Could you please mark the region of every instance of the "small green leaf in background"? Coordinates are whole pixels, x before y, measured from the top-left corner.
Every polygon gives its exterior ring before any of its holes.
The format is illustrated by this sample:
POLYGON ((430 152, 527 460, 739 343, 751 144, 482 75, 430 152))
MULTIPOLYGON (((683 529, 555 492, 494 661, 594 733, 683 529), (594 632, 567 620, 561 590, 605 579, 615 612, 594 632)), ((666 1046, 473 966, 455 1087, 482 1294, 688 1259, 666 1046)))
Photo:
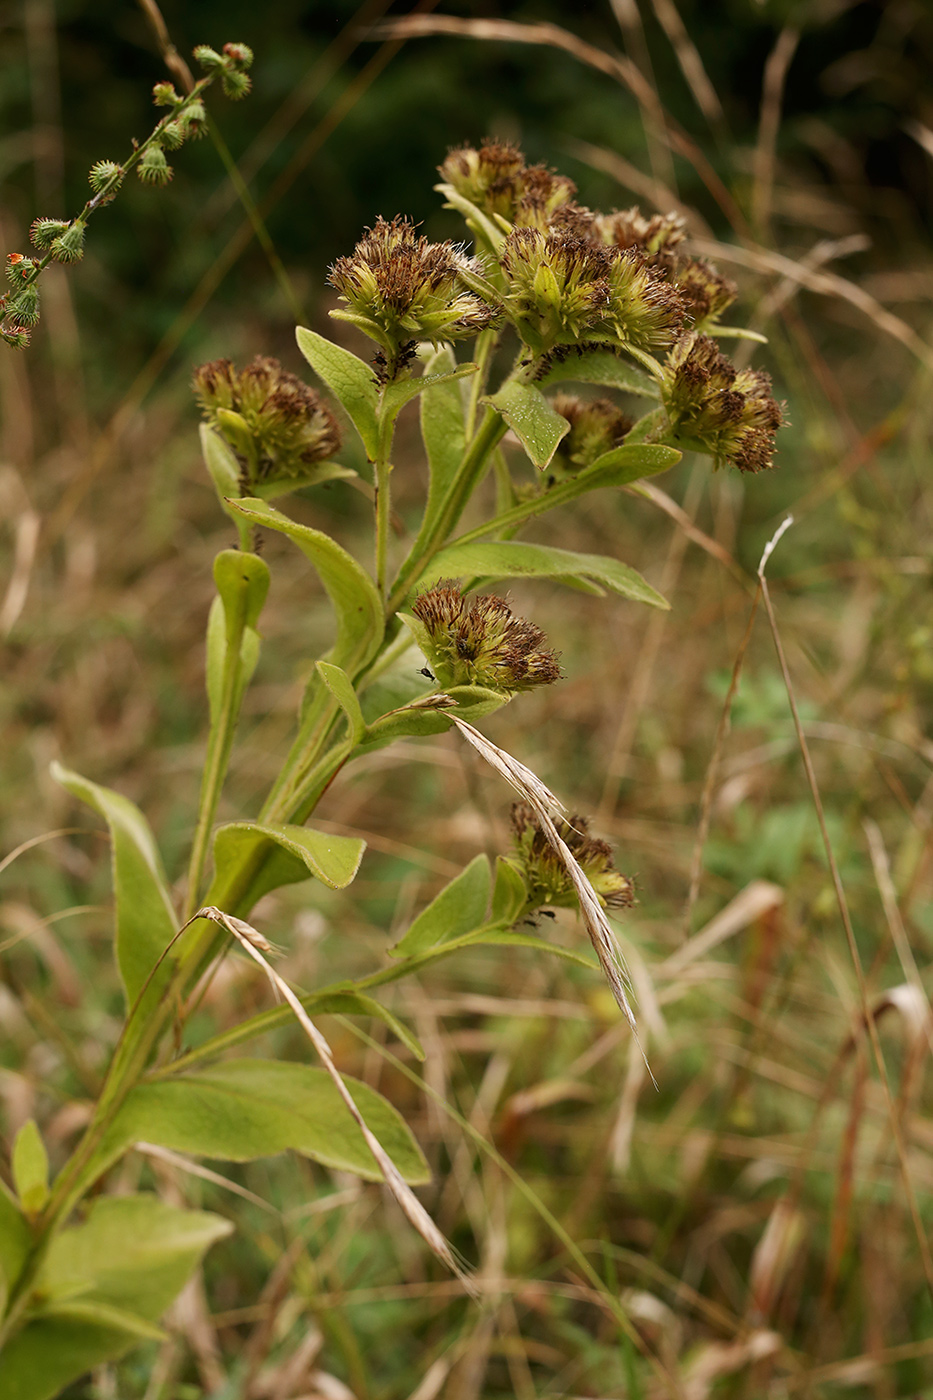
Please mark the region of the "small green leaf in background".
POLYGON ((0 1395, 5 1400, 48 1400, 92 1367, 122 1355, 141 1339, 162 1336, 154 1324, 176 1296, 208 1247, 233 1229, 227 1221, 211 1213, 176 1209, 152 1195, 101 1197, 91 1205, 85 1223, 61 1231, 52 1242, 37 1279, 36 1292, 42 1303, 22 1330, 7 1342, 0 1356, 0 1395))
POLYGON ((566 382, 586 383, 615 388, 638 395, 655 399, 660 397, 659 385, 652 376, 637 368, 626 358, 605 350, 596 350, 578 354, 572 353, 553 365, 538 383, 544 385, 566 382))
POLYGON ((489 860, 482 853, 450 882, 421 913, 398 943, 391 949, 392 955, 398 957, 418 955, 438 943, 458 937, 478 927, 484 922, 489 898, 490 880, 489 860))
POLYGON ((525 883, 518 869, 509 861, 500 855, 496 860, 495 877, 491 909, 491 922, 508 926, 512 924, 527 904, 528 894, 525 883))
POLYGON ((155 964, 176 933, 176 919, 160 855, 146 818, 129 799, 109 789, 93 783, 53 761, 51 768, 52 777, 74 795, 88 804, 106 820, 111 833, 113 880, 116 909, 116 956, 128 1003, 131 1007, 155 964))
POLYGON ((373 581, 359 563, 328 535, 293 521, 274 507, 255 498, 230 503, 236 514, 254 524, 275 530, 290 537, 314 565, 332 602, 337 619, 338 633, 336 643, 325 659, 341 667, 353 678, 373 657, 381 644, 384 632, 383 608, 373 581))
POLYGON ((0 1180, 0 1314, 5 1307, 11 1289, 15 1286, 33 1242, 32 1233, 23 1214, 8 1188, 0 1180))
POLYGON ((328 689, 337 701, 347 718, 350 737, 354 743, 359 743, 365 735, 366 727, 358 697, 349 678, 341 668, 325 661, 318 661, 316 665, 317 670, 328 689))
POLYGON ((14 1184, 24 1213, 29 1219, 37 1216, 42 1209, 48 1197, 49 1166, 47 1153, 35 1120, 28 1119, 18 1131, 13 1145, 11 1166, 14 1184))
POLYGON ((296 338, 301 353, 343 406, 358 431, 369 459, 374 461, 378 453, 378 393, 372 368, 349 352, 309 329, 297 327, 296 338))
POLYGON ((563 437, 571 430, 567 419, 553 410, 538 387, 510 380, 497 393, 486 400, 498 411, 521 442, 533 464, 540 469, 546 468, 563 437))
MULTIPOLYGON (((241 1162, 293 1149, 331 1168, 352 1172, 370 1181, 383 1179, 361 1132, 326 1071, 297 1063, 240 1058, 221 1063, 202 1073, 177 1074, 136 1086, 117 1116, 101 1152, 112 1161, 137 1140, 196 1155, 241 1162)), ((407 1125, 395 1109, 372 1088, 348 1076, 343 1076, 363 1117, 408 1183, 421 1184, 430 1178, 425 1160, 407 1125)))
POLYGON ((242 909, 251 908, 264 894, 288 884, 297 883, 313 876, 332 889, 342 889, 351 883, 357 873, 366 843, 362 839, 321 832, 309 827, 272 823, 239 822, 225 825, 217 830, 214 841, 214 862, 217 882, 222 883, 228 870, 255 864, 258 872, 242 901, 242 909), (259 855, 266 852, 266 858, 260 862, 259 855))
POLYGON ((536 577, 557 579, 601 596, 607 591, 666 610, 670 605, 634 569, 610 557, 578 553, 548 546, 518 542, 469 542, 450 546, 436 555, 419 581, 421 588, 443 577, 478 578, 488 581, 513 577, 536 577))

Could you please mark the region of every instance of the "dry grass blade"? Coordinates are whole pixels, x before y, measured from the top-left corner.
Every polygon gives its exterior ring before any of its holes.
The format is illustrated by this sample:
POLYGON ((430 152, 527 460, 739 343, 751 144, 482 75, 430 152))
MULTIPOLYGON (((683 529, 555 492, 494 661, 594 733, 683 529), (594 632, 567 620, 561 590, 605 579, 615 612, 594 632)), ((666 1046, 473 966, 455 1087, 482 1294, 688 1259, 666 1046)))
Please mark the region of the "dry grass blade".
POLYGON ((40 531, 40 516, 30 508, 26 508, 20 515, 16 525, 13 567, 0 611, 0 637, 8 637, 20 615, 26 602, 40 531))
POLYGON ((439 1259, 458 1276, 470 1292, 477 1295, 464 1262, 460 1260, 402 1177, 386 1152, 366 1123, 336 1066, 328 1042, 312 1021, 287 982, 277 974, 264 955, 272 950, 272 945, 251 925, 212 906, 205 906, 193 918, 207 918, 228 931, 266 974, 274 990, 286 1001, 316 1050, 348 1110, 360 1129, 368 1147, 381 1172, 388 1187, 407 1219, 439 1259))
POLYGON ((933 1299, 933 1260, 908 1165, 904 1140, 892 1095, 874 1014, 869 1003, 867 986, 845 892, 826 824, 824 810, 813 764, 797 705, 795 693, 765 575, 766 565, 778 542, 793 520, 789 515, 765 547, 758 570, 758 575, 772 635, 793 719, 796 735, 813 801, 832 882, 858 987, 861 1014, 867 1029, 882 1088, 905 1195, 919 1248, 928 1289, 933 1299))
POLYGON ((716 91, 706 72, 700 53, 690 37, 679 12, 673 0, 652 0, 654 11, 674 50, 680 67, 698 106, 714 130, 722 131, 725 123, 725 116, 716 91))
POLYGON ((673 981, 690 965, 727 939, 748 926, 763 915, 782 905, 785 897, 782 888, 770 882, 759 879, 753 881, 737 895, 701 930, 665 960, 656 970, 656 976, 673 981))
POLYGON ((787 74, 800 38, 800 30, 790 27, 781 30, 765 65, 763 80, 758 140, 754 157, 753 222, 757 230, 764 236, 770 222, 777 140, 780 124, 782 101, 787 74))
POLYGON ((451 716, 459 731, 480 754, 533 808, 545 835, 564 866, 577 894, 585 927, 616 1001, 637 1038, 636 1020, 627 995, 630 983, 626 967, 614 933, 596 893, 554 824, 552 813, 565 811, 564 807, 534 773, 490 741, 471 725, 455 716, 451 716))

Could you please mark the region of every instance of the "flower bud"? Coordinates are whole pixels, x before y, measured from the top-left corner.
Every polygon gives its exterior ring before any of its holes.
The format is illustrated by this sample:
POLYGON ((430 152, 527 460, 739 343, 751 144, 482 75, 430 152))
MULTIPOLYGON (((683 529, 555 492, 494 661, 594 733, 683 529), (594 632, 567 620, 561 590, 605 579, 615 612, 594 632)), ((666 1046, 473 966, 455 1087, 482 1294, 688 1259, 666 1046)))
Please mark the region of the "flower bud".
POLYGON ((359 242, 351 256, 339 258, 329 270, 329 279, 348 309, 330 312, 333 317, 355 325, 382 346, 388 357, 384 377, 394 379, 409 361, 415 344, 421 339, 436 343, 475 335, 495 322, 498 311, 468 286, 464 279, 481 273, 481 266, 451 242, 433 243, 417 234, 414 223, 400 215, 389 223, 380 217, 359 242))
POLYGON ((270 357, 258 356, 240 373, 229 360, 217 360, 201 366, 194 374, 194 390, 206 419, 226 439, 241 465, 245 485, 249 488, 306 476, 310 464, 330 459, 340 449, 341 437, 337 420, 316 392, 270 357))
POLYGON ((423 626, 428 663, 443 689, 464 685, 474 685, 509 694, 553 683, 561 676, 556 654, 545 646, 546 636, 536 625, 514 616, 506 601, 495 595, 478 596, 468 603, 454 580, 443 580, 415 599, 411 610, 423 626))
POLYGON ((201 68, 206 72, 212 72, 224 66, 224 58, 208 45, 197 45, 193 51, 193 56, 201 68))
POLYGON ((589 466, 605 453, 621 445, 633 425, 633 420, 610 400, 603 398, 587 401, 571 395, 558 394, 551 401, 551 408, 570 422, 570 431, 562 440, 549 467, 549 474, 557 478, 575 473, 589 466))
POLYGON ((107 160, 102 160, 95 163, 88 175, 89 182, 95 193, 99 193, 110 181, 115 180, 120 183, 125 172, 121 166, 115 162, 107 160))
POLYGON ((188 134, 186 124, 180 120, 173 120, 160 129, 160 139, 169 150, 176 150, 182 146, 188 134))
POLYGON ((25 279, 29 277, 36 267, 35 261, 20 253, 12 253, 7 255, 6 276, 7 280, 15 287, 19 287, 25 279))
POLYGON ((160 107, 170 107, 175 105, 180 101, 173 84, 167 81, 160 81, 154 85, 152 92, 154 104, 160 107))
POLYGON ((64 233, 54 239, 49 248, 54 259, 61 263, 72 263, 80 260, 84 254, 85 224, 78 220, 74 220, 66 229, 64 233))
POLYGON ((683 320, 681 302, 662 272, 651 269, 638 253, 607 247, 590 239, 554 229, 546 233, 534 228, 515 228, 505 241, 502 254, 502 267, 508 287, 503 306, 533 355, 545 354, 559 345, 598 343, 649 350, 670 345, 683 320))
POLYGON ((30 327, 37 324, 40 316, 38 287, 34 284, 30 284, 9 297, 4 306, 4 314, 21 327, 30 327))
POLYGON ((645 218, 637 206, 628 209, 594 217, 594 235, 604 243, 624 250, 633 249, 640 253, 650 265, 671 268, 680 255, 679 250, 686 236, 685 220, 675 212, 645 218))
POLYGON ((35 247, 41 251, 47 250, 55 239, 63 234, 68 228, 68 221, 45 217, 39 217, 33 223, 30 230, 30 238, 35 247))
POLYGON ((7 329, 0 328, 0 337, 7 344, 14 348, 26 348, 30 343, 30 333, 28 329, 22 326, 14 325, 7 329))
POLYGON ((178 121, 184 127, 185 138, 198 139, 206 134, 207 124, 206 109, 201 101, 197 100, 187 104, 179 116, 178 121))
POLYGON ((577 188, 569 178, 558 175, 543 165, 527 166, 523 155, 512 143, 489 140, 478 148, 467 146, 451 150, 439 169, 442 181, 486 213, 519 225, 545 229, 555 212, 572 201, 577 188))
POLYGON ((158 185, 165 185, 171 180, 173 173, 172 169, 168 164, 163 150, 158 144, 154 143, 147 147, 137 167, 138 176, 143 182, 158 185))
POLYGON ((252 83, 250 77, 245 73, 237 69, 232 69, 225 67, 221 76, 221 85, 225 96, 230 100, 237 101, 247 96, 251 89, 252 83))
POLYGON ((684 304, 686 316, 695 330, 702 331, 714 326, 738 295, 738 287, 736 283, 721 274, 706 260, 690 259, 682 262, 674 269, 672 276, 674 284, 684 304))
POLYGON ((250 47, 242 43, 226 43, 223 47, 223 54, 230 64, 236 68, 248 69, 253 65, 254 55, 250 47))
MULTIPOLYGON (((576 908, 578 900, 574 887, 566 868, 542 830, 532 808, 527 803, 517 802, 511 808, 515 860, 525 880, 531 909, 551 906, 576 908)), ((567 821, 555 821, 555 826, 604 906, 611 908, 629 907, 635 903, 633 882, 614 868, 611 848, 605 841, 590 836, 588 818, 573 813, 567 821)))
POLYGON ((771 380, 765 372, 750 370, 737 371, 709 336, 690 331, 671 350, 665 366, 662 394, 675 440, 714 457, 718 466, 725 461, 745 472, 755 472, 773 465, 774 438, 783 420, 781 408, 771 395, 771 380))

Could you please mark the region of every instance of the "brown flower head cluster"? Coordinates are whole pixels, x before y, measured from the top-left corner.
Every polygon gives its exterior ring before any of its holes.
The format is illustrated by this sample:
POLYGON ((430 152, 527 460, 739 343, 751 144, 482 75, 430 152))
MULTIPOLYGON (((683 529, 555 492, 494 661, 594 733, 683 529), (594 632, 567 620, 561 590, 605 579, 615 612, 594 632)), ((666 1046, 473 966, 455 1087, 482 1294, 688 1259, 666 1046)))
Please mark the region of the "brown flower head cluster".
POLYGON ((704 260, 692 258, 685 252, 686 226, 684 219, 675 212, 646 218, 636 206, 627 210, 594 216, 593 233, 608 245, 639 252, 650 266, 666 271, 681 300, 687 325, 694 329, 703 330, 713 326, 738 295, 737 285, 704 260))
POLYGON ((332 412, 316 392, 270 357, 258 356, 240 372, 229 359, 219 359, 198 367, 192 384, 206 421, 221 433, 238 458, 247 485, 254 486, 277 480, 305 476, 309 465, 332 458, 341 445, 340 428, 332 412))
MULTIPOLYGON (((511 810, 515 857, 526 883, 531 909, 549 906, 576 907, 577 896, 567 871, 541 827, 531 806, 523 802, 515 802, 511 810)), ((588 818, 573 813, 568 820, 555 822, 559 835, 568 847, 604 906, 613 909, 629 907, 635 903, 633 881, 614 868, 612 849, 607 842, 590 835, 588 818)))
POLYGON ((588 401, 573 395, 557 394, 551 401, 551 407, 569 422, 570 430, 560 443, 549 469, 552 474, 564 473, 573 474, 591 465, 601 456, 622 444, 634 421, 609 399, 599 398, 588 401))
POLYGON ((545 227, 553 216, 572 202, 577 188, 570 179, 557 174, 543 165, 528 166, 522 153, 512 143, 489 140, 477 148, 466 146, 451 150, 438 170, 444 184, 488 215, 500 217, 509 223, 524 226, 545 227))
POLYGON ((418 341, 442 342, 475 335, 495 322, 499 309, 472 290, 468 283, 481 275, 482 267, 451 242, 433 243, 417 233, 415 224, 400 215, 390 222, 380 218, 365 234, 349 257, 340 257, 329 270, 329 278, 347 309, 330 312, 334 318, 357 326, 381 346, 385 357, 385 378, 393 379, 407 365, 418 341))
POLYGON ((552 683, 561 677, 556 654, 546 646, 546 636, 535 624, 514 615, 507 602, 496 595, 480 595, 468 601, 454 580, 443 580, 416 598, 411 609, 423 628, 423 643, 428 661, 440 685, 446 689, 454 686, 474 685, 509 694, 552 683))
POLYGON ((709 336, 693 332, 683 336, 666 359, 662 394, 675 439, 745 472, 755 472, 773 465, 775 435, 783 420, 781 408, 772 395, 770 377, 762 371, 750 370, 737 371, 709 336))

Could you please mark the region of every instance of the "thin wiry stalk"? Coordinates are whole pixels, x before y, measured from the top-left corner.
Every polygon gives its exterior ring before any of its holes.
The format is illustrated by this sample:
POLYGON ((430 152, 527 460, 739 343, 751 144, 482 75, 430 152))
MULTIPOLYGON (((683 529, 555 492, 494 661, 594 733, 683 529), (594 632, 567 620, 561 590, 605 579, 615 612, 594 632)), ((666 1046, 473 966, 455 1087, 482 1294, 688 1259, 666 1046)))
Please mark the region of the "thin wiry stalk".
POLYGON ((403 1178, 387 1153, 366 1123, 336 1066, 327 1040, 314 1024, 287 982, 276 973, 264 954, 272 951, 272 945, 251 925, 212 906, 206 906, 198 911, 197 917, 209 919, 229 932, 266 974, 275 992, 283 997, 312 1043, 348 1110, 360 1129, 389 1189, 408 1220, 436 1256, 462 1281, 469 1292, 476 1294, 467 1265, 449 1244, 403 1178))

